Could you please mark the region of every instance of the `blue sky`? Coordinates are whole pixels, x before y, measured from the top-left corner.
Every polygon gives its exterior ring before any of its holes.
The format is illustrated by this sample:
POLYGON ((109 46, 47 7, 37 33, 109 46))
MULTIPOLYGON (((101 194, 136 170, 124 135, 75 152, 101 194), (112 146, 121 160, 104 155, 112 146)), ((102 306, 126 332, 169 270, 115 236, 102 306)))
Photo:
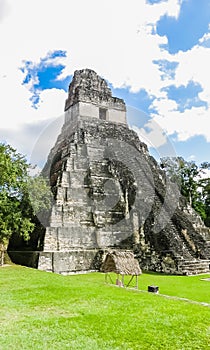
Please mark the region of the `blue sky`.
MULTIPOLYGON (((55 124, 57 129, 51 141, 52 146, 61 124, 64 106, 69 84, 76 69, 90 68, 106 79, 114 95, 124 99, 128 107, 127 117, 129 126, 138 132, 140 138, 149 144, 152 153, 157 157, 176 154, 188 160, 195 160, 198 164, 204 161, 210 161, 210 82, 208 76, 210 56, 210 0, 146 0, 130 2, 126 0, 101 0, 99 5, 97 0, 81 1, 62 0, 62 7, 59 1, 42 0, 18 0, 0 0, 0 32, 2 49, 0 75, 0 85, 3 97, 2 102, 3 121, 0 131, 0 140, 11 144, 30 159, 40 139, 50 125, 61 117, 61 123, 55 124)), ((43 152, 39 150, 40 158, 44 159, 43 152)))
POLYGON ((210 4, 209 0, 202 0, 198 1, 194 0, 183 0, 182 3, 179 16, 176 18, 165 15, 157 22, 157 33, 162 36, 165 35, 167 36, 168 42, 165 47, 171 54, 175 54, 179 51, 185 51, 189 50, 198 43, 199 39, 203 37, 204 34, 208 32, 209 26, 209 22, 210 4))

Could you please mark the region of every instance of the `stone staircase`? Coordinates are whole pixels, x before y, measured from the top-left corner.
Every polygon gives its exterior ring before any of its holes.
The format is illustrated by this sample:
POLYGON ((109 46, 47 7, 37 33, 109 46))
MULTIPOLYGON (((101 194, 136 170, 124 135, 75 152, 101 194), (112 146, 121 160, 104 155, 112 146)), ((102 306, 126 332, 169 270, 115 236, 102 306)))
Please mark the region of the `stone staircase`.
POLYGON ((183 275, 193 275, 210 273, 210 260, 197 259, 189 260, 182 260, 181 258, 178 262, 178 272, 183 275))

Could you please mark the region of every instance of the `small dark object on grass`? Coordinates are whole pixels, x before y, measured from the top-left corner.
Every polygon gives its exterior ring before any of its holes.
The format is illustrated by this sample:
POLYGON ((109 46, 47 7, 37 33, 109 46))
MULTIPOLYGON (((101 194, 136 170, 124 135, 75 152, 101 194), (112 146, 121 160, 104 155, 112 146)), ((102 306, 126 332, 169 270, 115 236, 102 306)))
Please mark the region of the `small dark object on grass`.
POLYGON ((148 286, 148 292, 157 293, 159 292, 159 287, 157 286, 148 286))

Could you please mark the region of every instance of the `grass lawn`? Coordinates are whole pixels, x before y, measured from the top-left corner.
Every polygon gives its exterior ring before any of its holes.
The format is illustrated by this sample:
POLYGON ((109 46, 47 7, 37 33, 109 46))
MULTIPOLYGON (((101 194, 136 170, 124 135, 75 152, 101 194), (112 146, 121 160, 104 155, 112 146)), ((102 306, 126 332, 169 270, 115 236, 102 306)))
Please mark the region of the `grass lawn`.
POLYGON ((210 349, 210 307, 181 300, 163 297, 160 294, 185 298, 199 302, 210 303, 210 282, 202 281, 201 278, 210 278, 210 275, 189 277, 154 274, 143 274, 139 279, 139 291, 107 285, 104 281, 104 275, 99 273, 93 273, 82 275, 65 276, 53 274, 14 265, 14 266, 0 268, 0 298, 1 302, 0 325, 0 349, 22 350, 27 349, 35 350, 74 349, 108 349, 112 350, 117 349, 152 349, 177 350, 210 349), (159 286, 160 295, 146 292, 148 285, 155 285, 159 286))

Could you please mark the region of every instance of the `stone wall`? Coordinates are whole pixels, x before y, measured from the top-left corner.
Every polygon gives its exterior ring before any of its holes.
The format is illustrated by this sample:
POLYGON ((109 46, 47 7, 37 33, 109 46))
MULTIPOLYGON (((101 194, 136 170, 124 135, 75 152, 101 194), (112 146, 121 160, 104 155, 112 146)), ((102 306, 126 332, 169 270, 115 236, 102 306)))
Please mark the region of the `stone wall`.
MULTIPOLYGON (((39 269, 66 274, 74 272, 96 270, 100 268, 105 252, 111 249, 124 249, 133 250, 143 270, 148 270, 171 273, 186 274, 209 272, 210 246, 210 232, 196 215, 189 210, 175 185, 170 182, 155 160, 149 153, 146 145, 140 141, 137 134, 126 125, 126 108, 123 100, 113 97, 107 83, 94 72, 88 69, 76 72, 69 88, 69 92, 65 107, 65 122, 56 142, 49 154, 47 162, 42 173, 48 180, 54 199, 40 252, 34 253, 37 259, 30 257, 28 264, 34 264, 35 260, 39 269), (107 109, 108 120, 99 119, 99 111, 102 107, 107 109)), ((33 250, 39 249, 32 243, 33 250)))
MULTIPOLYGON (((195 228, 191 222, 191 216, 183 210, 172 185, 167 180, 164 173, 153 158, 149 155, 146 145, 140 141, 135 132, 124 125, 93 119, 86 118, 78 121, 73 133, 68 141, 59 136, 59 141, 49 156, 50 160, 44 169, 45 173, 51 176, 51 184, 55 197, 55 204, 52 211, 50 222, 50 227, 46 230, 44 250, 39 263, 39 268, 45 269, 44 255, 48 252, 56 252, 57 256, 64 256, 68 260, 68 251, 74 249, 80 250, 84 271, 91 265, 89 257, 94 255, 97 251, 115 248, 122 249, 133 249, 143 269, 176 273, 181 273, 181 264, 185 260, 195 261, 199 252, 201 258, 206 259, 210 258, 209 251, 206 247, 206 240, 195 228), (154 229, 155 222, 157 222, 166 199, 166 191, 170 199, 165 209, 164 220, 168 214, 168 220, 164 223, 159 222, 160 230, 154 229), (85 263, 84 258, 86 250, 90 253, 85 263)), ((72 271, 80 265, 75 259, 72 263, 72 271)), ((61 273, 62 263, 58 265, 61 273)), ((63 273, 68 273, 65 266, 63 273)), ((74 259, 79 256, 75 252, 74 259)), ((46 259, 49 263, 49 255, 46 259)))

